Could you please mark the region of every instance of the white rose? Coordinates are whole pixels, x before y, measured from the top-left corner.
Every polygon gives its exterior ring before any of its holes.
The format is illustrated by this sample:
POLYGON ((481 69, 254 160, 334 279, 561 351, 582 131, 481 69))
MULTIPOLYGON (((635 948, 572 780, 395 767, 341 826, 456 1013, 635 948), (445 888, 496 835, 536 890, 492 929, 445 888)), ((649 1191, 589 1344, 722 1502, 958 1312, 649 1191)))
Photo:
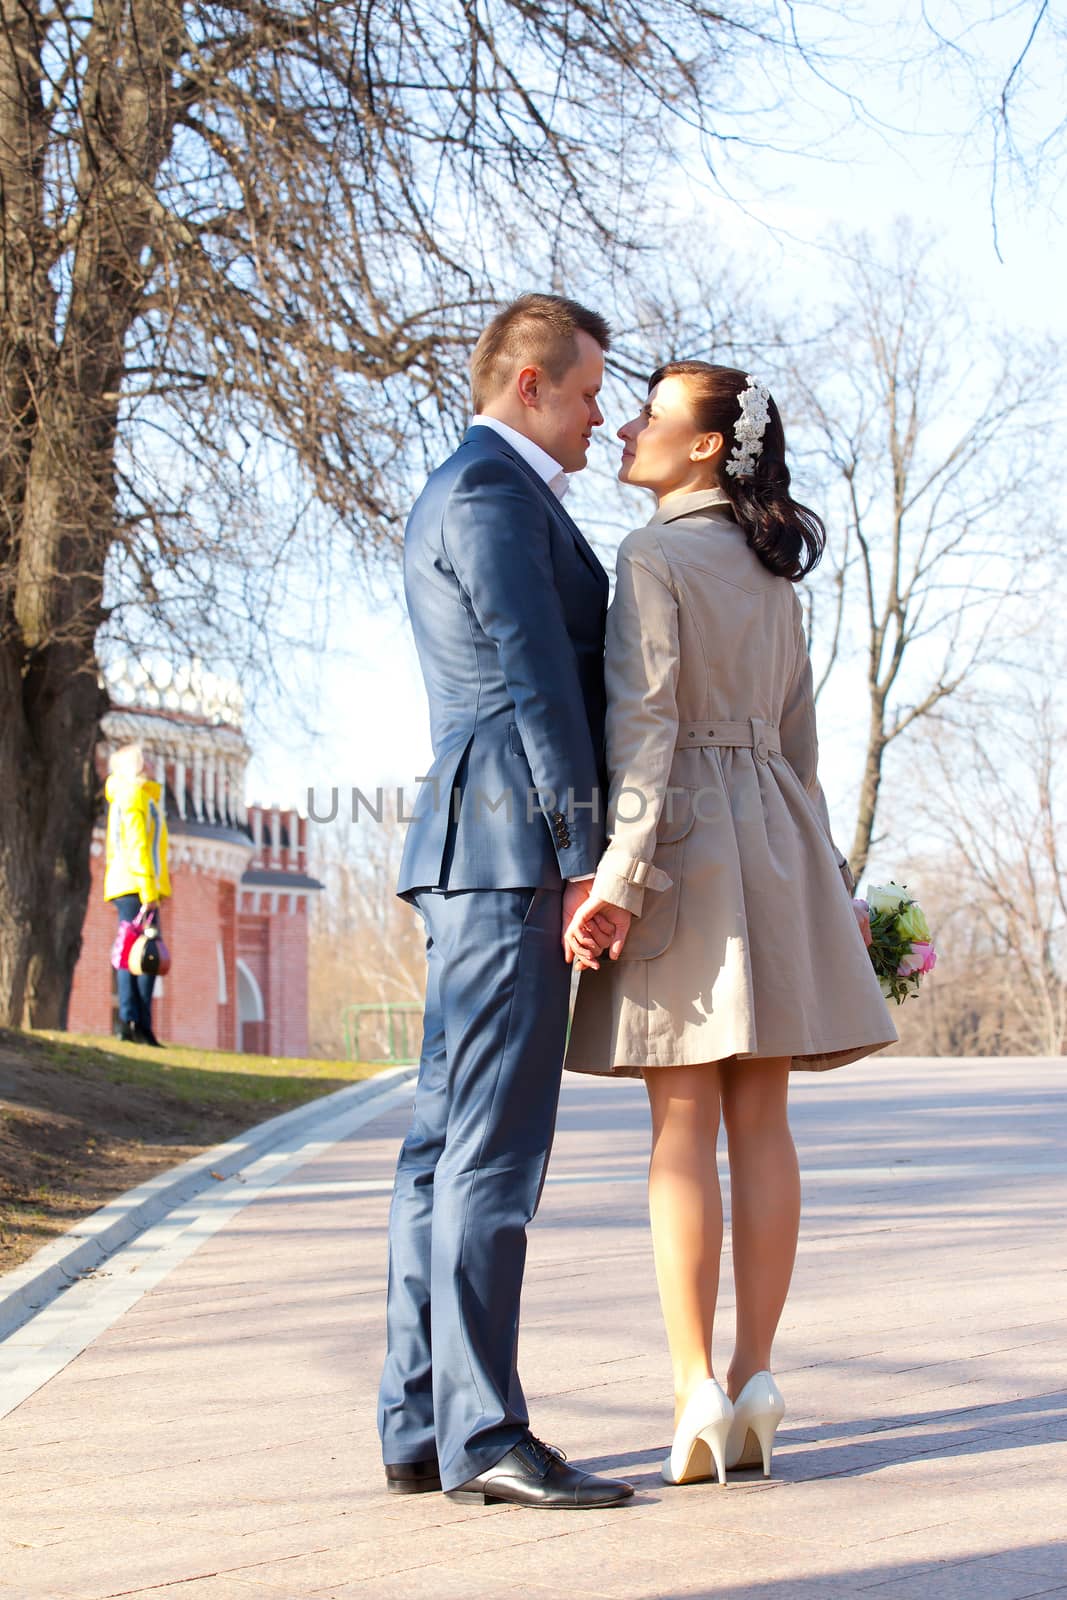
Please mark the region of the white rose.
POLYGON ((898 885, 892 881, 887 885, 869 887, 865 897, 872 911, 881 912, 895 912, 902 901, 906 902, 909 898, 906 887, 898 885))

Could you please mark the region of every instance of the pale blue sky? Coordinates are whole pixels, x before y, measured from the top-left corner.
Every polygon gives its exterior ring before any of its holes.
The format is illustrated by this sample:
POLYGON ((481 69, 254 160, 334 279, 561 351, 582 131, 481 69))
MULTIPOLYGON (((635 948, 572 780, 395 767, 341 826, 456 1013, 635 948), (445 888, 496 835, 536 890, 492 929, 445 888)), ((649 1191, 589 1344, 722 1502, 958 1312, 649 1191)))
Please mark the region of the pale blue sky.
MULTIPOLYGON (((944 83, 929 83, 921 96, 902 97, 888 70, 864 78, 871 112, 915 132, 893 134, 855 128, 828 140, 827 131, 842 112, 836 97, 809 84, 795 109, 794 144, 819 144, 829 159, 764 154, 745 159, 731 179, 732 199, 723 199, 694 178, 696 164, 674 176, 678 212, 705 220, 728 253, 752 267, 753 282, 817 313, 833 283, 834 267, 827 252, 834 230, 884 232, 902 215, 935 233, 944 268, 958 277, 962 298, 974 308, 976 331, 995 323, 1033 332, 1067 332, 1063 289, 1066 230, 1043 199, 1003 186, 998 214, 1001 261, 996 258, 991 227, 988 141, 982 132, 960 139, 973 114, 962 93, 954 99, 944 83), (954 129, 950 139, 922 132, 940 123, 954 129)), ((255 746, 249 777, 249 797, 305 805, 308 784, 362 788, 413 780, 430 759, 428 724, 421 681, 402 606, 384 585, 371 604, 353 595, 336 608, 330 634, 293 672, 293 693, 315 735, 299 730, 290 704, 261 708, 262 726, 249 730, 255 746)), ((823 720, 824 781, 841 838, 850 837, 857 751, 844 685, 823 720)), ((620 417, 611 416, 593 448, 606 460, 620 417)), ((1035 85, 1035 114, 1054 115, 1056 95, 1035 85)), ((650 501, 634 494, 634 526, 648 516, 650 501)), ((609 530, 586 519, 589 534, 611 539, 609 530)), ((879 8, 868 7, 864 17, 876 24, 879 8)))

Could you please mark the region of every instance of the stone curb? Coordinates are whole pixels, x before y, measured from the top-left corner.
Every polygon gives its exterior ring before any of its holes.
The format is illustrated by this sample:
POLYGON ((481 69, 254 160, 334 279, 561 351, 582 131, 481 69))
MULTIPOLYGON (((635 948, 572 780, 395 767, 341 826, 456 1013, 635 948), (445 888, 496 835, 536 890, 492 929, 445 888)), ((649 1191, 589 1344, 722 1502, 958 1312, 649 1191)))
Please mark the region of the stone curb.
POLYGON ((0 1276, 0 1342, 75 1282, 98 1267, 120 1247, 219 1180, 232 1177, 253 1160, 298 1133, 324 1127, 359 1102, 377 1097, 406 1077, 413 1077, 415 1068, 403 1066, 387 1070, 256 1125, 244 1135, 213 1148, 113 1199, 37 1252, 27 1264, 0 1276))

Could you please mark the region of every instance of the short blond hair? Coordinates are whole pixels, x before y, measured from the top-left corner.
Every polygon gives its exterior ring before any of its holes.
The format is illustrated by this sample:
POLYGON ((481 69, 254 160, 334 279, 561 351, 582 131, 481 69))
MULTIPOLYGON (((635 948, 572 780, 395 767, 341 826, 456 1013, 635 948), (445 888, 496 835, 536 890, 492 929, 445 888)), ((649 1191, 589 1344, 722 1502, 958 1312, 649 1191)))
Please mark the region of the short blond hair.
POLYGON ((129 778, 135 778, 145 774, 146 766, 143 748, 138 742, 131 742, 117 748, 111 752, 108 763, 110 772, 129 778))
POLYGON ((481 334, 470 360, 472 397, 475 413, 502 390, 518 365, 534 365, 544 370, 552 381, 557 383, 578 358, 576 333, 587 332, 605 352, 610 348, 610 329, 604 318, 573 300, 561 296, 530 293, 518 298, 498 313, 481 334))

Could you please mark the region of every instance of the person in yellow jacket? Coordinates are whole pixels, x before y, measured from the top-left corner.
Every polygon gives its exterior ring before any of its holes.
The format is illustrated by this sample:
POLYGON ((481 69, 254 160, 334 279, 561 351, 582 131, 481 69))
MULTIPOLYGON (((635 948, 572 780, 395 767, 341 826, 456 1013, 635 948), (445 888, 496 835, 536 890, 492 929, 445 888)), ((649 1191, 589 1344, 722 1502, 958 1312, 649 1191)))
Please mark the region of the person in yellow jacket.
MULTIPOLYGON (((168 837, 160 784, 146 775, 143 749, 137 744, 127 744, 112 753, 105 790, 108 805, 104 899, 116 905, 119 921, 133 921, 141 910, 150 910, 158 927, 160 901, 171 894, 167 857, 168 837)), ((151 1006, 155 977, 133 974, 123 968, 117 971, 119 1014, 116 1036, 127 1041, 158 1045, 152 1026, 151 1006)))

